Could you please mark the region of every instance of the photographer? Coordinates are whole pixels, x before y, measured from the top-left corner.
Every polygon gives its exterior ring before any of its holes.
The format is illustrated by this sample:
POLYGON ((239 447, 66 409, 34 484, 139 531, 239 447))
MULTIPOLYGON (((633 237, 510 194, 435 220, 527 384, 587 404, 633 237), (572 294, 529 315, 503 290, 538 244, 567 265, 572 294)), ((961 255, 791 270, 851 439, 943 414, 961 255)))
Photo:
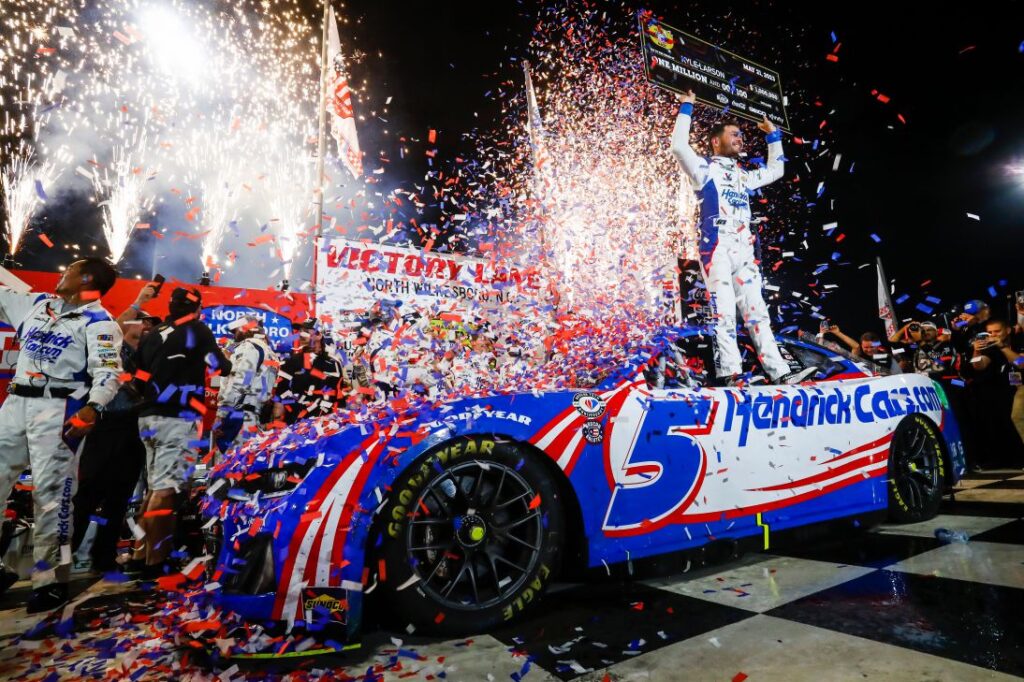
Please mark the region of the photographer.
POLYGON ((1024 443, 1011 418, 1017 390, 1021 383, 1021 352, 1024 348, 1024 338, 1012 333, 1011 327, 1002 320, 989 318, 983 332, 978 333, 971 343, 971 357, 963 372, 972 380, 968 388, 969 402, 974 423, 977 428, 978 466, 1007 465, 1020 469, 1024 462, 1024 443))
POLYGON ((906 372, 924 374, 937 381, 948 382, 956 378, 956 352, 950 340, 949 330, 939 328, 933 321, 910 321, 889 338, 890 344, 902 351, 898 353, 900 364, 904 367, 906 372))

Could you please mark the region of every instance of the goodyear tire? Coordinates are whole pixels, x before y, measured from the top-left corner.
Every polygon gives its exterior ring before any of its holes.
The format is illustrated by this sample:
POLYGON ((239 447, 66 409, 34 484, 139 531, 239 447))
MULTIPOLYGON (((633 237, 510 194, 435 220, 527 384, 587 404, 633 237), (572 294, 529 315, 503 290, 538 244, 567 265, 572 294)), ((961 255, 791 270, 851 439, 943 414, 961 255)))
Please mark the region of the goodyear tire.
POLYGON ((937 427, 929 420, 921 415, 910 415, 897 426, 890 445, 888 478, 889 486, 889 515, 891 520, 898 523, 915 523, 933 518, 938 512, 942 497, 945 478, 942 438, 937 427))
POLYGON ((382 541, 369 569, 376 574, 378 595, 395 625, 446 634, 464 634, 481 631, 512 620, 535 607, 557 570, 564 529, 563 501, 545 463, 538 456, 489 437, 473 436, 450 441, 426 454, 396 479, 379 519, 382 541))

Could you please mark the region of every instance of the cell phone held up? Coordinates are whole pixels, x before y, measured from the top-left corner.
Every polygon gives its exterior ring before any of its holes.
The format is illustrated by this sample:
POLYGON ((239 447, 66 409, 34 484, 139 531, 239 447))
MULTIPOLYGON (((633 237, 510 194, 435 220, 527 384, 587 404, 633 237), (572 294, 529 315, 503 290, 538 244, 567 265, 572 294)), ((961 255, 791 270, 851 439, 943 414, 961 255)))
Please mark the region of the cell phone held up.
POLYGON ((160 292, 165 281, 165 277, 161 274, 157 273, 153 278, 152 282, 154 290, 154 298, 159 295, 160 292))

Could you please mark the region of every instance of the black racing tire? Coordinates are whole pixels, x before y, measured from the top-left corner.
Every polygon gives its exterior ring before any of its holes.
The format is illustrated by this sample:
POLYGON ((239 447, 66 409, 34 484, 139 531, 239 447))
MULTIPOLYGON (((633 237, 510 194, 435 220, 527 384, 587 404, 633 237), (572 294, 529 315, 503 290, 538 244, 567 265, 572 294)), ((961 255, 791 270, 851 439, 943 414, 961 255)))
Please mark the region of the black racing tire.
POLYGON ((896 427, 890 446, 888 468, 889 495, 888 506, 890 520, 897 523, 914 523, 931 519, 938 513, 945 483, 945 462, 941 435, 934 423, 922 415, 916 414, 907 417, 896 427))
POLYGON ((419 631, 456 635, 485 631, 510 621, 533 609, 558 571, 565 526, 564 502, 548 465, 540 456, 515 444, 488 436, 469 436, 449 441, 428 452, 396 478, 376 525, 380 542, 367 565, 376 583, 375 603, 384 602, 383 619, 404 630, 410 623, 419 631))

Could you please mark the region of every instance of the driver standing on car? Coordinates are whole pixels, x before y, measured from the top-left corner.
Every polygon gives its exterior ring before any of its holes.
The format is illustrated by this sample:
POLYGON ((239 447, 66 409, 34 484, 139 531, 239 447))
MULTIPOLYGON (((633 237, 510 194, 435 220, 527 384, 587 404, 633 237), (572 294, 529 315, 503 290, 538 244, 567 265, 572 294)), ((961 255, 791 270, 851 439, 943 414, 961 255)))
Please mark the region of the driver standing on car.
POLYGON ((758 236, 752 224, 748 193, 781 178, 784 171, 782 133, 766 118, 757 126, 765 133, 768 146, 767 167, 751 170, 742 169, 737 160, 744 153, 744 140, 736 123, 719 123, 711 128, 707 139, 713 155, 708 160, 700 156, 689 145, 691 118, 696 98, 692 91, 677 97, 680 107, 672 137, 671 150, 695 188, 700 200, 700 260, 714 318, 717 378, 731 386, 741 382, 742 364, 736 333, 736 314, 738 308, 766 372, 774 383, 798 383, 814 373, 815 367, 793 372, 781 354, 771 329, 768 310, 762 295, 762 279, 755 251, 758 236))

